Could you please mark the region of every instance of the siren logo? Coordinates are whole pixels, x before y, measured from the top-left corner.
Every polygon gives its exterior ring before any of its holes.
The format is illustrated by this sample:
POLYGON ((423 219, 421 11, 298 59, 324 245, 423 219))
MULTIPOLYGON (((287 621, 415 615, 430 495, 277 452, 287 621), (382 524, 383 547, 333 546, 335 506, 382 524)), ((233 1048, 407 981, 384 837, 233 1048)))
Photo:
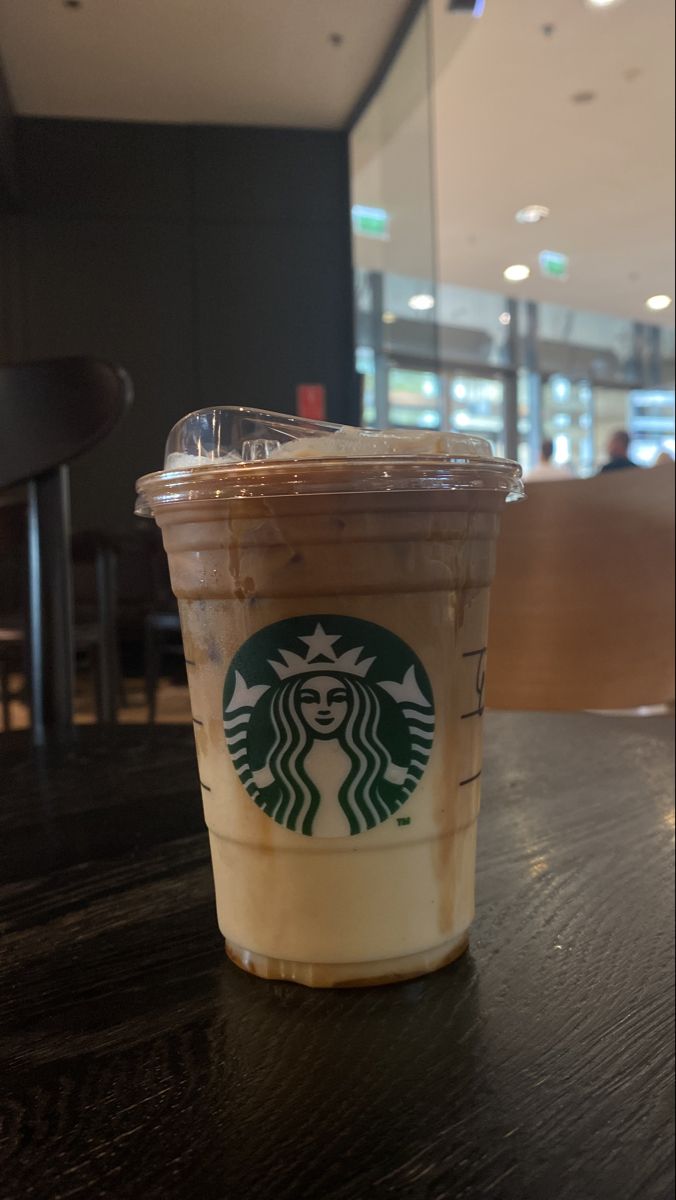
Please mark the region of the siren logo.
POLYGON ((279 621, 257 632, 236 652, 224 685, 224 728, 229 753, 240 779, 257 806, 282 826, 307 836, 346 837, 369 830, 399 811, 422 778, 434 740, 434 710, 431 686, 420 660, 403 640, 375 623, 339 616, 319 615, 279 621))

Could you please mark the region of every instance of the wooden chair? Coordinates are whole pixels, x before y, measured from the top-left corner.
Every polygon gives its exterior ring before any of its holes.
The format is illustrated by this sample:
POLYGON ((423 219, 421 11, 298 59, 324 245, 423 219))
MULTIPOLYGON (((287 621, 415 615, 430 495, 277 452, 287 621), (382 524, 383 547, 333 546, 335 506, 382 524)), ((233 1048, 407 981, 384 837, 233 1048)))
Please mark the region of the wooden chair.
POLYGON ((121 368, 88 358, 65 358, 61 359, 0 367, 0 489, 23 483, 27 485, 28 517, 29 623, 32 723, 35 741, 42 742, 48 729, 65 730, 71 726, 73 711, 73 633, 68 462, 107 436, 132 400, 131 380, 121 368))
POLYGON ((151 606, 145 617, 144 628, 144 664, 145 684, 149 723, 154 724, 156 717, 157 690, 161 675, 163 662, 168 658, 179 664, 179 672, 184 672, 184 656, 177 602, 172 592, 167 559, 161 539, 154 534, 151 555, 153 589, 151 606))
POLYGON ((508 506, 505 512, 491 599, 487 703, 495 708, 561 710, 630 708, 674 701, 674 467, 669 465, 648 469, 625 470, 590 479, 529 485, 527 502, 508 506))
POLYGON ((91 665, 94 682, 97 722, 104 724, 114 723, 116 719, 118 695, 122 692, 116 622, 117 588, 117 551, 114 539, 93 530, 74 534, 71 543, 71 558, 74 576, 74 645, 76 658, 84 656, 91 665))
POLYGON ((136 645, 142 635, 144 651, 144 672, 149 724, 155 723, 157 690, 163 663, 170 656, 183 675, 185 670, 177 602, 172 593, 167 560, 160 532, 154 522, 140 521, 135 532, 116 539, 117 551, 117 606, 118 628, 128 644, 136 645))
MULTIPOLYGON (((95 688, 95 703, 98 723, 111 723, 116 719, 117 695, 123 693, 122 678, 119 668, 117 634, 115 621, 117 548, 115 539, 89 531, 74 535, 71 540, 74 592, 74 645, 76 661, 86 659, 90 666, 95 688)), ((25 489, 15 489, 8 493, 0 493, 0 711, 2 715, 2 729, 11 730, 11 701, 18 700, 30 707, 28 645, 28 587, 26 553, 26 531, 27 517, 25 489), (21 683, 12 689, 10 682, 13 674, 21 683)))

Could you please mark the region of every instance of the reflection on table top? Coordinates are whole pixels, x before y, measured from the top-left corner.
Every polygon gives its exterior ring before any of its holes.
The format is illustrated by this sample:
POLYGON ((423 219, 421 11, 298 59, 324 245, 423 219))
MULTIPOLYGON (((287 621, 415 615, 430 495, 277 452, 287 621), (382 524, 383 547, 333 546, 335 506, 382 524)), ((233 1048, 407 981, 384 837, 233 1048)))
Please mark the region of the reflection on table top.
POLYGON ((673 740, 670 720, 489 713, 479 845, 478 914, 469 954, 443 972, 409 983, 365 991, 315 992, 247 977, 226 960, 216 922, 191 735, 185 728, 81 729, 74 747, 32 754, 25 733, 0 738, 0 821, 3 952, 0 968, 0 1042, 5 1060, 4 1200, 81 1198, 309 1198, 439 1200, 444 1197, 662 1200, 672 1192, 671 1152, 673 740))

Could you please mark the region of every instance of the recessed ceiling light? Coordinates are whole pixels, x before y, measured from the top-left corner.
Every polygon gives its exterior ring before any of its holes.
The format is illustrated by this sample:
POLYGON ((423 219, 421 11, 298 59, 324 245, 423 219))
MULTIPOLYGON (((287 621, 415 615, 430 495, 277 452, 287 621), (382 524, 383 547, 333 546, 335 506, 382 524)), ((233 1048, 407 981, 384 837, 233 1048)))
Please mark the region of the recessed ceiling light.
POLYGON ((547 218, 550 214, 550 210, 547 206, 536 204, 530 204, 518 210, 515 215, 516 221, 521 224, 532 224, 537 223, 547 218))
POLYGON ((382 322, 385 324, 392 324, 396 322, 397 318, 393 312, 387 310, 382 313, 382 322))
POLYGON ((592 8, 607 8, 622 2, 622 0, 585 0, 586 6, 592 8))
POLYGON ((520 282, 526 280, 530 275, 530 268, 523 264, 515 264, 506 268, 503 273, 505 279, 511 282, 520 282))
POLYGON ((645 303, 647 308, 653 311, 661 311, 670 307, 672 303, 672 297, 666 294, 658 294, 648 298, 645 303))
POLYGON ((500 313, 498 319, 500 323, 504 326, 509 326, 511 322, 511 314, 505 310, 504 312, 500 313))
POLYGON ((408 302, 408 306, 415 311, 428 311, 435 307, 435 298, 431 294, 425 293, 419 293, 411 296, 408 302))

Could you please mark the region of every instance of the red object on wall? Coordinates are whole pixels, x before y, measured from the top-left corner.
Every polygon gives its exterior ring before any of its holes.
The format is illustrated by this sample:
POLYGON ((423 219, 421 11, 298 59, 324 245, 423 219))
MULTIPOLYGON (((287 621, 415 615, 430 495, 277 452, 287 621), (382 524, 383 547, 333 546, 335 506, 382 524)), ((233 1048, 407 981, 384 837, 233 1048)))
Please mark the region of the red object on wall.
POLYGON ((326 390, 323 384, 299 384, 296 390, 296 409, 297 415, 309 419, 326 420, 326 390))

